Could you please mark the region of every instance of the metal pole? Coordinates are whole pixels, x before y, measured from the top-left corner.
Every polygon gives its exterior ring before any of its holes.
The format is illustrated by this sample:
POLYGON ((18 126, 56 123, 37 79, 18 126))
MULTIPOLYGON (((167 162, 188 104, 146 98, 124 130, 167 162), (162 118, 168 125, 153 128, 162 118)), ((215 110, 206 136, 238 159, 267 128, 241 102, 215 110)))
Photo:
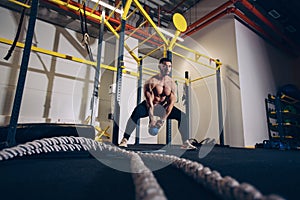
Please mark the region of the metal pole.
POLYGON ((91 125, 95 125, 96 118, 98 114, 98 109, 99 97, 99 93, 98 95, 99 90, 101 75, 101 69, 100 71, 102 52, 102 47, 104 30, 104 26, 105 14, 104 10, 102 10, 102 15, 100 28, 99 33, 98 43, 97 56, 97 65, 95 69, 94 85, 93 92, 92 101, 91 120, 91 125))
MULTIPOLYGON (((219 132, 220 136, 219 137, 220 141, 220 145, 223 146, 224 146, 224 140, 223 123, 223 119, 222 102, 222 96, 221 85, 220 68, 218 68, 216 72, 217 90, 218 114, 219 132)), ((220 64, 217 63, 217 66, 215 67, 219 67, 220 64)), ((217 60, 218 61, 219 63, 219 60, 217 60)))
MULTIPOLYGON (((172 131, 172 122, 169 118, 166 123, 166 144, 170 144, 171 143, 172 131)), ((168 50, 166 53, 166 57, 170 60, 172 60, 172 52, 168 50)), ((171 70, 170 76, 172 77, 172 72, 171 70)))
POLYGON ((116 91, 115 100, 114 117, 113 132, 112 143, 116 145, 118 145, 119 132, 120 112, 121 89, 122 83, 122 68, 124 65, 124 59, 123 61, 124 55, 124 40, 125 32, 126 20, 122 19, 121 22, 121 28, 119 41, 118 58, 117 68, 116 83, 116 91))
POLYGON ((21 103, 24 90, 25 83, 27 72, 30 55, 31 50, 32 42, 37 15, 39 0, 32 0, 30 15, 26 38, 25 45, 23 53, 22 60, 19 73, 18 81, 15 95, 13 107, 9 126, 7 138, 7 145, 10 146, 15 146, 16 144, 16 140, 15 140, 17 124, 19 116, 21 103))
POLYGON ((189 138, 193 137, 191 136, 190 125, 190 86, 189 82, 188 82, 189 80, 189 72, 187 71, 185 71, 185 79, 188 80, 187 82, 186 80, 185 87, 185 104, 186 112, 187 122, 188 138, 189 138))
MULTIPOLYGON (((142 91, 142 74, 143 62, 141 58, 142 58, 140 55, 139 70, 138 84, 137 97, 137 105, 141 103, 142 91)), ((140 142, 140 118, 137 122, 136 131, 136 137, 135 144, 139 144, 140 142)))

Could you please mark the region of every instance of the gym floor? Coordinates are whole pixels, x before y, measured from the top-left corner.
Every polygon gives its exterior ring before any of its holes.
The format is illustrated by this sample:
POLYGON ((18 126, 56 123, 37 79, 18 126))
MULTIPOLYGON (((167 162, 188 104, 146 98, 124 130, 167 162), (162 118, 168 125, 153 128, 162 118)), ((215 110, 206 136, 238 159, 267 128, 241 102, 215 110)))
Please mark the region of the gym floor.
MULTIPOLYGON (((87 199, 91 198, 98 199, 135 199, 135 189, 131 173, 123 172, 111 168, 96 159, 87 151, 75 151, 73 152, 62 152, 44 153, 16 158, 0 162, 0 183, 1 199, 87 199)), ((300 184, 300 159, 299 152, 295 150, 288 150, 284 151, 267 149, 247 149, 215 146, 209 154, 203 158, 199 158, 199 151, 186 151, 181 157, 199 162, 205 166, 217 171, 223 176, 231 176, 241 183, 246 182, 254 186, 264 195, 276 194, 286 199, 293 200, 299 199, 299 193, 298 189, 300 184)), ((153 172, 168 199, 185 199, 189 198, 214 199, 219 199, 213 194, 206 190, 191 178, 180 171, 180 170, 169 165, 169 166, 153 172)), ((133 150, 137 151, 144 150, 150 151, 161 148, 159 145, 139 145, 137 146, 129 146, 129 150, 133 150)), ((112 160, 117 160, 123 164, 129 166, 129 161, 125 158, 106 155, 105 159, 112 160)), ((179 146, 174 146, 173 149, 179 148, 179 146)), ((145 161, 145 165, 150 164, 145 161)), ((173 152, 164 152, 167 154, 173 152)))
MULTIPOLYGON (((70 199, 75 200, 92 198, 107 199, 136 199, 134 181, 131 173, 125 172, 109 166, 116 163, 130 170, 130 159, 123 155, 108 152, 100 154, 101 159, 94 153, 81 149, 81 150, 40 153, 31 155, 17 156, 12 159, 0 161, 0 185, 1 199, 70 199)), ((130 145, 126 150, 137 152, 148 152, 167 155, 174 155, 200 163, 204 166, 219 172, 222 177, 229 176, 235 179, 240 183, 249 183, 266 196, 275 194, 289 200, 296 200, 300 198, 298 189, 300 184, 300 158, 298 150, 283 150, 258 148, 254 149, 237 148, 215 145, 206 156, 199 156, 203 145, 198 145, 198 150, 188 151, 181 150, 179 145, 171 145, 167 147, 162 145, 139 144, 141 145, 130 145)), ((218 197, 198 183, 191 177, 172 165, 156 168, 153 173, 168 199, 184 199, 189 198, 218 199, 218 197)), ((94 137, 94 127, 86 125, 77 125, 47 124, 19 124, 16 133, 16 143, 21 144, 35 140, 60 136, 69 137, 78 137, 80 133, 90 140, 94 137)), ((142 157, 146 166, 151 169, 159 165, 157 161, 142 157)), ((0 143, 6 140, 8 127, 0 127, 0 143)))

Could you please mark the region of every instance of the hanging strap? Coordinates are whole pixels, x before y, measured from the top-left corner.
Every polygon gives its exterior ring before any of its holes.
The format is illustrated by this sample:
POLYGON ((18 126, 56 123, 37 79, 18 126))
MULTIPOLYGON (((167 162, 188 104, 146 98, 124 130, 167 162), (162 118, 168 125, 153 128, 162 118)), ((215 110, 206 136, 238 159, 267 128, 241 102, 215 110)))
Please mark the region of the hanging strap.
POLYGON ((86 11, 85 2, 83 5, 84 16, 80 11, 81 30, 82 32, 82 45, 85 46, 86 46, 87 51, 89 55, 89 57, 91 61, 94 61, 92 56, 91 51, 89 44, 89 38, 87 24, 86 15, 86 11))
MULTIPOLYGON (((15 48, 20 35, 21 30, 24 19, 26 7, 25 6, 22 10, 21 16, 20 19, 18 26, 17 32, 16 34, 12 45, 8 51, 8 52, 4 58, 6 60, 7 60, 11 57, 12 53, 13 52, 15 48)), ((28 1, 29 0, 26 0, 25 4, 26 3, 27 5, 28 1)))

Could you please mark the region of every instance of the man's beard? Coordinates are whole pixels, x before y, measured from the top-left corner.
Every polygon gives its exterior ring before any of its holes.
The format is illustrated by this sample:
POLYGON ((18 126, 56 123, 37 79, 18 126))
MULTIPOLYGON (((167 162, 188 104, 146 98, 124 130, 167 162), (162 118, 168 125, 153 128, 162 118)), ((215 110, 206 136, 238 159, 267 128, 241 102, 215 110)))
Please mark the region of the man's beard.
POLYGON ((169 73, 168 70, 161 70, 161 74, 165 76, 168 75, 170 75, 170 71, 169 73))

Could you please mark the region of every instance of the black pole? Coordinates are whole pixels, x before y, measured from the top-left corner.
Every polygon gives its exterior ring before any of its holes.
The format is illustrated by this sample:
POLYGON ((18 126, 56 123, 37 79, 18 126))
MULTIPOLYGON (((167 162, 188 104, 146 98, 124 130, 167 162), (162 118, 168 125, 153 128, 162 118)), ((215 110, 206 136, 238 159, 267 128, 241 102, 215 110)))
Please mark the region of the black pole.
POLYGON ((124 66, 124 59, 123 61, 124 55, 124 40, 125 32, 126 20, 122 19, 121 22, 121 28, 119 41, 118 58, 117 68, 116 83, 116 93, 115 98, 114 117, 113 132, 112 143, 116 145, 118 145, 119 132, 120 114, 120 104, 121 96, 122 76, 122 66, 124 66))
MULTIPOLYGON (((138 84, 137 97, 137 105, 141 103, 142 91, 142 74, 143 62, 141 58, 142 58, 140 55, 139 70, 138 84)), ((139 144, 140 142, 140 118, 137 122, 136 131, 136 137, 135 144, 139 144)))
POLYGON ((190 138, 192 137, 190 133, 190 118, 189 120, 190 116, 190 96, 189 98, 190 91, 189 74, 189 72, 187 71, 185 71, 185 77, 186 81, 185 86, 185 105, 186 111, 187 123, 187 127, 188 133, 185 133, 189 136, 187 137, 190 138))
MULTIPOLYGON (((220 65, 221 64, 217 63, 216 68, 217 66, 216 76, 217 86, 217 90, 218 108, 218 116, 219 130, 220 138, 219 136, 220 141, 220 145, 223 146, 224 146, 224 139, 223 118, 222 101, 221 81, 220 70, 220 65)), ((219 60, 217 60, 218 61, 219 63, 219 60)))
MULTIPOLYGON (((94 109, 98 109, 98 105, 97 107, 99 96, 99 90, 101 71, 100 67, 101 67, 102 48, 103 39, 104 29, 104 23, 105 17, 103 13, 102 15, 101 22, 100 26, 98 42, 97 57, 97 64, 94 79, 94 84, 92 100, 91 107, 92 105, 91 116, 91 125, 95 125, 96 117, 98 117, 94 114, 98 112, 94 109)), ((104 12, 103 10, 102 12, 104 12)))
MULTIPOLYGON (((170 144, 171 143, 172 131, 172 122, 169 118, 166 123, 166 144, 170 144)), ((168 59, 172 61, 172 52, 168 50, 166 56, 168 59)), ((172 77, 172 72, 171 70, 170 76, 172 77)))
POLYGON ((22 60, 19 73, 18 81, 15 95, 13 107, 11 116, 10 121, 7 138, 7 145, 11 147, 16 145, 16 140, 15 138, 16 134, 16 130, 19 116, 21 103, 24 90, 25 83, 28 67, 29 60, 31 51, 32 42, 37 15, 39 0, 32 0, 30 15, 30 16, 24 48, 23 53, 22 60))

